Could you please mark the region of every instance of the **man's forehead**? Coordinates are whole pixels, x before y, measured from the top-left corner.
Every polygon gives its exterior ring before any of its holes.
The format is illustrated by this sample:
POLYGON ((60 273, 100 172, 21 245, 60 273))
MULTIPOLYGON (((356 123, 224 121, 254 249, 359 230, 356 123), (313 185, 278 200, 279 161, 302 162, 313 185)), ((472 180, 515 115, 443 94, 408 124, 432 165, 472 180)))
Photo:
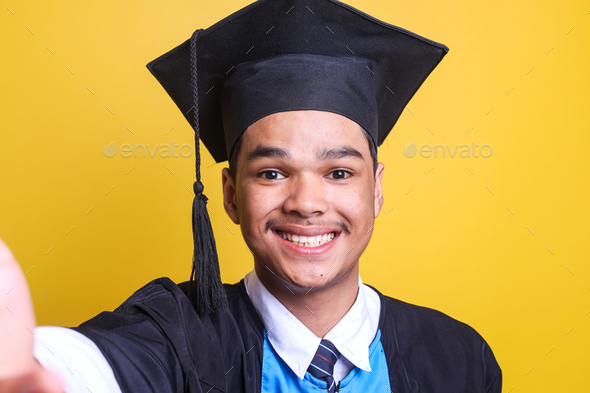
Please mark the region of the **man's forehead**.
POLYGON ((292 159, 294 155, 299 157, 303 156, 322 161, 345 158, 355 158, 363 160, 365 155, 369 155, 368 143, 364 142, 369 136, 359 124, 343 116, 332 112, 314 111, 287 111, 273 114, 265 117, 252 124, 242 136, 240 145, 246 162, 250 162, 263 158, 292 159))
POLYGON ((324 136, 329 136, 331 141, 336 143, 340 141, 358 137, 363 135, 363 129, 358 123, 346 117, 336 113, 323 111, 311 110, 299 110, 297 111, 287 111, 275 113, 264 117, 258 120, 248 127, 244 135, 249 139, 254 141, 267 140, 284 140, 295 139, 302 135, 313 136, 313 140, 321 139, 324 136))

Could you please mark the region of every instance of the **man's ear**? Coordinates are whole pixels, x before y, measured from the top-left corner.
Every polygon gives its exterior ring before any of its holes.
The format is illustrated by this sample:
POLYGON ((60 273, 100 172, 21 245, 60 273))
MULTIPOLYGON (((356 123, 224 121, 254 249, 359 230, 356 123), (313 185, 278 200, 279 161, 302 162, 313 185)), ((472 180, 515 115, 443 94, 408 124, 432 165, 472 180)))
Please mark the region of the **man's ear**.
POLYGON ((238 211, 236 203, 236 189, 234 181, 232 177, 228 168, 223 168, 222 173, 222 183, 224 202, 224 207, 227 213, 230 218, 235 224, 239 225, 239 218, 238 211))
POLYGON ((377 169, 375 173, 375 192, 374 199, 375 197, 374 204, 374 217, 377 218, 382 208, 383 204, 382 180, 384 169, 384 163, 378 162, 377 169))

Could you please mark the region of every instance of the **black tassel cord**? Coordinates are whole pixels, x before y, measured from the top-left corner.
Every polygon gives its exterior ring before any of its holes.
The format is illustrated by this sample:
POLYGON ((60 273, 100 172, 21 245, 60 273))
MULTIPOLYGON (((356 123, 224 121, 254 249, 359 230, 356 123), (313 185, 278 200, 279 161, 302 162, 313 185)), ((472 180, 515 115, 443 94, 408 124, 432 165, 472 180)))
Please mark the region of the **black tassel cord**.
POLYGON ((219 264, 215 241, 206 205, 208 199, 203 193, 204 187, 201 181, 200 166, 200 139, 198 101, 197 66, 196 40, 201 30, 196 30, 190 41, 192 86, 194 101, 194 120, 196 163, 196 181, 193 187, 195 195, 192 210, 192 225, 194 241, 194 247, 193 264, 189 287, 189 297, 198 314, 208 314, 217 310, 227 309, 228 305, 226 294, 221 281, 219 264))

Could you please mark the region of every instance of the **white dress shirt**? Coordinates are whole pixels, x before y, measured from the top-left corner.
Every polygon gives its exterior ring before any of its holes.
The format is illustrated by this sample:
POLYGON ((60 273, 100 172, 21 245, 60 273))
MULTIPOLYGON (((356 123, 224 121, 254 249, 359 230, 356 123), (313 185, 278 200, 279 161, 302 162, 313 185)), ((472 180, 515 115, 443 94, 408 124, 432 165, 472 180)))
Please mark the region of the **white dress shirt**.
MULTIPOLYGON (((247 292, 265 326, 269 342, 277 353, 301 380, 303 378, 314 356, 322 338, 316 336, 271 294, 260 281, 253 269, 245 278, 247 292)), ((380 311, 380 300, 378 294, 368 286, 363 285, 359 275, 359 291, 354 304, 341 320, 330 330, 326 329, 327 333, 323 338, 332 342, 341 354, 334 367, 334 378, 336 382, 344 378, 355 366, 366 371, 371 371, 369 360, 369 347, 377 334, 380 311)))
MULTIPOLYGON (((62 378, 66 393, 117 393, 121 392, 110 365, 97 346, 83 334, 68 328, 46 326, 35 328, 34 356, 47 369, 52 371, 62 378)), ((254 270, 245 277, 246 290, 265 326, 268 338, 273 348, 299 378, 303 378, 321 340, 316 336, 287 310, 264 286, 259 280, 254 270)), ((369 347, 377 333, 380 310, 380 299, 376 292, 363 284, 359 276, 359 291, 355 302, 346 315, 328 332, 324 338, 332 341, 341 354, 335 365, 334 377, 337 382, 343 379, 355 366, 367 371, 371 371, 369 361, 369 347)))

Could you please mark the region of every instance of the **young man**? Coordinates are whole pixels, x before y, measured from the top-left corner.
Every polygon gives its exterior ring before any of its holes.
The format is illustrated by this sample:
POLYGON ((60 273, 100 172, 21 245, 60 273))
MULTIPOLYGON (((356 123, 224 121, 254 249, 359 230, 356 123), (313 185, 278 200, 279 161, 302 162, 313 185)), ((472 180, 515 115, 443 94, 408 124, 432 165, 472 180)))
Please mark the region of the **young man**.
MULTIPOLYGON (((62 373, 69 391, 178 392, 356 392, 362 389, 373 392, 501 392, 501 372, 488 345, 473 329, 439 312, 387 298, 359 280, 359 259, 368 244, 383 202, 381 183, 385 165, 377 162, 376 147, 382 143, 408 101, 448 50, 445 46, 384 23, 336 1, 263 0, 249 6, 204 31, 197 31, 188 41, 147 65, 195 128, 197 147, 201 138, 217 162, 229 160, 229 169, 222 170, 225 211, 240 228, 254 259, 254 269, 239 284, 222 286, 197 162, 193 224, 195 247, 193 274, 189 283, 177 285, 164 277, 147 284, 113 312, 105 312, 75 329, 37 328, 35 356, 48 368, 61 361, 72 374, 62 373), (43 349, 48 342, 56 343, 70 358, 52 357, 43 349)), ((1 350, 0 373, 6 390, 48 375, 33 361, 32 340, 21 327, 34 325, 30 312, 27 320, 13 321, 1 328, 16 339, 1 350), (9 354, 17 356, 18 361, 10 365, 9 354)), ((4 262, 16 280, 24 280, 5 249, 4 262)), ((29 306, 23 282, 20 292, 21 310, 29 306)))

